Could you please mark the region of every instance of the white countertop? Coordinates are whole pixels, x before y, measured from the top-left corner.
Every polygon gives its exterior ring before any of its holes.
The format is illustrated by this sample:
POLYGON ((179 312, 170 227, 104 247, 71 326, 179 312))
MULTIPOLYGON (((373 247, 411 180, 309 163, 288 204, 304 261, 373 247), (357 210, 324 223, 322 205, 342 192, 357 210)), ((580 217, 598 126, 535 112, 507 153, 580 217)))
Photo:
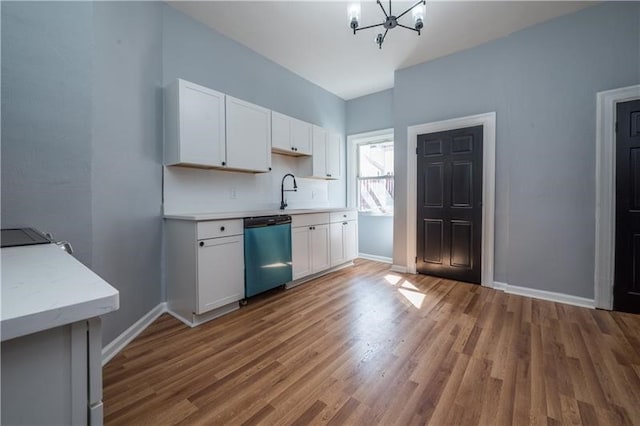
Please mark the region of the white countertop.
POLYGON ((249 217, 254 217, 276 215, 295 215, 302 214, 325 213, 350 211, 355 209, 343 208, 320 208, 318 209, 296 209, 274 210, 250 211, 227 212, 209 213, 194 213, 172 214, 165 214, 163 218, 168 219, 194 221, 216 220, 223 219, 235 219, 249 217))
POLYGON ((73 257, 54 244, 1 248, 1 310, 0 317, 1 339, 3 341, 112 312, 119 308, 119 292, 73 257))

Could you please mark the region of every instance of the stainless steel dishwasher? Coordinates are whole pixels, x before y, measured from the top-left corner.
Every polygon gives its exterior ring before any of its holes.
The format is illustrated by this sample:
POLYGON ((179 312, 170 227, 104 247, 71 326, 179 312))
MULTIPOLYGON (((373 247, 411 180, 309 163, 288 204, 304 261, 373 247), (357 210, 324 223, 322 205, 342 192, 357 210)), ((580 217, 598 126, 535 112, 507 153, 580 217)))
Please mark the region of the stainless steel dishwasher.
POLYGON ((277 215, 275 216, 253 217, 244 219, 245 281, 245 298, 250 297, 285 284, 292 280, 291 224, 291 217, 287 215, 277 215))

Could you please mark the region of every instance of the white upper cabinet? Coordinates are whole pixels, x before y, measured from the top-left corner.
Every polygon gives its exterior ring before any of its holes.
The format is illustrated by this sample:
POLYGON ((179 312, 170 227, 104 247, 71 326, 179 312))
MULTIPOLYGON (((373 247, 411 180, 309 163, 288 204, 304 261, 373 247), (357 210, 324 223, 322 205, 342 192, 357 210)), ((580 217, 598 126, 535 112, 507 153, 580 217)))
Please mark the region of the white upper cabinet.
POLYGON ((271 170, 271 110, 259 106, 227 95, 226 100, 226 139, 227 161, 226 167, 232 169, 259 172, 267 172, 271 170))
POLYGON ((326 168, 326 155, 327 135, 327 131, 323 128, 313 125, 312 142, 312 177, 323 178, 328 178, 328 174, 326 168))
POLYGON ((205 168, 217 168, 248 172, 269 172, 271 165, 271 110, 232 97, 196 84, 179 79, 165 88, 165 127, 164 164, 168 166, 183 166, 205 168))
POLYGON ((327 173, 329 178, 336 179, 340 178, 341 162, 341 139, 342 139, 341 135, 334 133, 330 133, 327 138, 326 161, 326 167, 327 173))
POLYGON ((312 155, 312 133, 313 125, 304 121, 293 118, 291 118, 291 139, 297 155, 312 155))
POLYGON ((291 134, 290 117, 272 110, 271 118, 272 134, 272 151, 276 152, 289 154, 290 152, 294 151, 291 142, 291 134))
POLYGON ((312 139, 313 145, 312 170, 312 177, 326 179, 340 179, 341 150, 341 135, 330 133, 325 129, 318 126, 313 126, 313 135, 312 139))
POLYGON ((178 80, 167 87, 165 94, 165 138, 164 161, 165 165, 183 165, 199 167, 220 167, 225 161, 226 156, 225 147, 225 94, 182 80, 178 80))
POLYGON ((278 153, 296 156, 311 155, 311 142, 312 124, 296 119, 274 111, 272 111, 271 120, 272 118, 272 151, 278 153))

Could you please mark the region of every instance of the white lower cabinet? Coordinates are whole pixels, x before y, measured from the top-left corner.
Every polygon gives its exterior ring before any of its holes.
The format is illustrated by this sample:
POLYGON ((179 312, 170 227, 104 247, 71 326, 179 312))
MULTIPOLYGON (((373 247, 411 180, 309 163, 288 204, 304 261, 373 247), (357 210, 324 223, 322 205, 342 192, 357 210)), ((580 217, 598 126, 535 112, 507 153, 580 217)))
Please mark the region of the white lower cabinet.
POLYGON ((313 273, 321 271, 330 267, 330 254, 329 231, 329 224, 319 224, 311 227, 310 234, 310 248, 311 272, 313 273))
POLYGON ((357 214, 354 210, 349 212, 321 213, 294 215, 292 221, 293 279, 296 280, 331 268, 348 262, 356 258, 358 253, 357 244, 357 214))
POLYGON ((239 308, 237 301, 244 299, 244 243, 242 219, 197 222, 193 221, 166 220, 166 229, 167 300, 169 312, 189 325, 193 326, 239 308))
POLYGON ((357 239, 358 241, 357 221, 353 218, 351 214, 344 214, 344 217, 332 215, 332 222, 330 226, 331 254, 331 267, 339 265, 352 260, 356 258, 358 253, 358 248, 357 239))
POLYGON ((295 280, 303 277, 329 268, 330 266, 329 213, 317 213, 313 214, 295 215, 292 218, 292 247, 293 279, 295 280))
POLYGON ((300 227, 292 228, 292 246, 293 280, 330 268, 330 260, 329 224, 316 224, 300 227))
POLYGON ((292 228, 292 271, 293 279, 295 280, 305 276, 311 274, 310 243, 310 230, 306 227, 299 227, 295 228, 292 228))
POLYGON ((213 238, 199 241, 197 268, 198 272, 197 287, 197 307, 196 314, 202 314, 219 307, 235 302, 244 298, 244 261, 243 235, 229 237, 213 238))

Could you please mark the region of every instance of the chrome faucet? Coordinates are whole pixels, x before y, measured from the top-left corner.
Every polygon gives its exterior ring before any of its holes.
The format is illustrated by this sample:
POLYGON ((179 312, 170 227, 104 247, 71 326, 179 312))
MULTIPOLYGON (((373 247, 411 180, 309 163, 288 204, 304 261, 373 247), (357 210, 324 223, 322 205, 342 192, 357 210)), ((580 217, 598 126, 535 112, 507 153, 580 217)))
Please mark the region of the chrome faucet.
POLYGON ((287 204, 285 201, 284 196, 284 192, 293 192, 297 191, 297 185, 296 180, 294 175, 290 173, 286 173, 282 179, 281 186, 281 199, 280 210, 284 210, 287 206, 287 204), (284 187, 284 182, 286 178, 286 177, 290 176, 293 180, 293 189, 289 189, 285 190, 284 187))

